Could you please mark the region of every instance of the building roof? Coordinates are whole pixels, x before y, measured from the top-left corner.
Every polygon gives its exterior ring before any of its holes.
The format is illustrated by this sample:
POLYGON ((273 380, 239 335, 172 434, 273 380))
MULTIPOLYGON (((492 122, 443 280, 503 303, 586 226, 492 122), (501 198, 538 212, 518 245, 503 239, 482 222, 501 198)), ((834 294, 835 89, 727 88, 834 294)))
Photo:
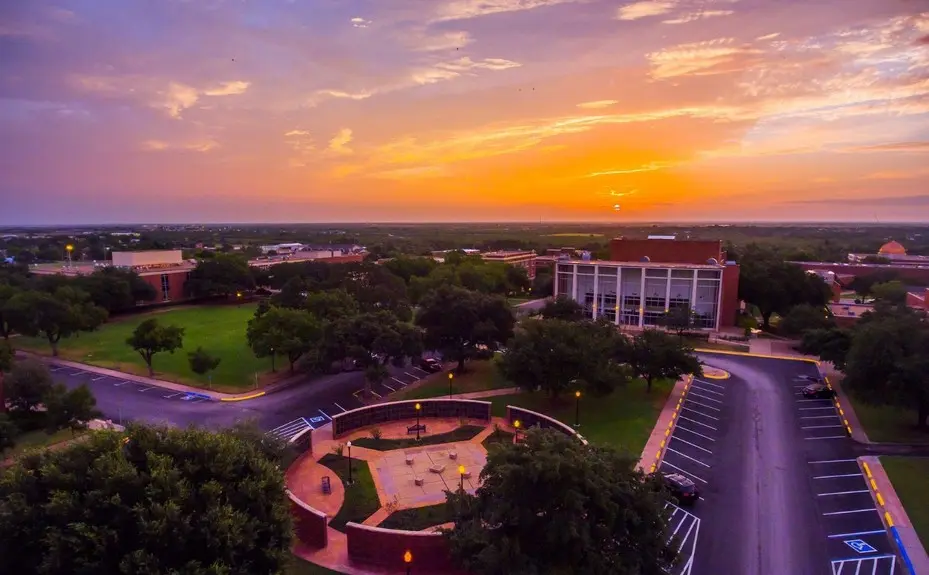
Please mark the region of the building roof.
POLYGON ((899 242, 895 241, 891 241, 884 244, 878 251, 878 255, 906 255, 906 251, 904 247, 899 242))
POLYGON ((561 260, 556 263, 561 264, 575 264, 587 266, 593 265, 598 266, 645 268, 656 269, 692 269, 719 270, 723 269, 725 265, 696 264, 684 263, 641 262, 629 261, 593 260, 580 260, 573 259, 569 260, 561 260))

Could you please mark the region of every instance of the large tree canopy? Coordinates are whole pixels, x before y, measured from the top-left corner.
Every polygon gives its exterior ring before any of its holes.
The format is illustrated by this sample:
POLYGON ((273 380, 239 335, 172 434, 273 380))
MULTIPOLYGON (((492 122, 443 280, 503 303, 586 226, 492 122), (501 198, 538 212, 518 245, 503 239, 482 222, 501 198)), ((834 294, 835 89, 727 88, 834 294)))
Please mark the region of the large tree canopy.
POLYGON ((470 572, 480 574, 568 575, 581 573, 589 575, 664 575, 676 556, 666 534, 665 498, 657 481, 634 469, 634 460, 609 448, 583 446, 572 438, 551 430, 530 430, 522 442, 492 450, 481 473, 482 484, 475 496, 465 493, 450 494, 448 503, 456 512, 454 529, 446 531, 453 555, 470 572))
POLYGON ((263 446, 234 434, 216 434, 203 430, 130 427, 127 442, 116 432, 99 432, 64 449, 29 454, 0 475, 0 572, 13 574, 70 575, 162 575, 168 573, 188 575, 280 574, 289 559, 291 523, 283 476, 277 461, 268 457, 263 446))
POLYGON ((233 296, 240 292, 254 289, 255 281, 252 271, 245 258, 235 255, 220 254, 212 258, 202 260, 190 274, 187 283, 187 288, 194 297, 217 296, 233 296))
POLYGON ((105 321, 108 315, 106 310, 93 304, 86 293, 79 289, 65 285, 56 289, 53 294, 42 291, 23 291, 13 296, 6 304, 5 313, 9 316, 8 320, 15 331, 24 335, 33 337, 43 336, 48 340, 54 356, 58 356, 58 344, 62 338, 67 338, 82 331, 93 331, 105 321))
POLYGON ((805 304, 820 306, 825 305, 831 296, 830 288, 818 275, 808 273, 798 266, 784 261, 773 251, 754 245, 749 245, 740 261, 739 298, 759 307, 765 329, 769 327, 771 317, 774 313, 785 315, 794 305, 805 304))
POLYGON ((635 376, 640 377, 646 381, 647 391, 651 391, 652 385, 655 380, 664 379, 676 380, 687 374, 702 376, 702 365, 693 353, 692 349, 670 334, 656 329, 646 329, 632 338, 627 357, 627 361, 635 376))

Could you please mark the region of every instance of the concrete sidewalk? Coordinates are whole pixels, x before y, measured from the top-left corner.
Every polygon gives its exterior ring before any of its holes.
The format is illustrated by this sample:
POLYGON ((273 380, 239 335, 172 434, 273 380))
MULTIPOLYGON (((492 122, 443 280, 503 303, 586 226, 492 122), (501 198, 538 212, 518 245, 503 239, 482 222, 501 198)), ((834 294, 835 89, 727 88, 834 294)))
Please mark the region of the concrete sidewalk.
POLYGON ((677 420, 677 410, 693 378, 689 375, 677 381, 668 398, 661 412, 650 436, 644 448, 637 466, 638 469, 646 473, 651 472, 653 466, 657 469, 663 457, 666 439, 670 435, 677 420))

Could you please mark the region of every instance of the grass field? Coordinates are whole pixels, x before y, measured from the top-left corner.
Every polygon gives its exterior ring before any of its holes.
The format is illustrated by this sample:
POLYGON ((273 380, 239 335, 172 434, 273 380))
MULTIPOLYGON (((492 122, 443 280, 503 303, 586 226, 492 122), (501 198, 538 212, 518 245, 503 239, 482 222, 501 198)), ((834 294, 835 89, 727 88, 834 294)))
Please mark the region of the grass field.
POLYGON ((340 531, 344 529, 345 524, 349 522, 361 523, 380 508, 380 503, 374 482, 367 461, 352 458, 352 484, 348 486, 348 457, 330 453, 320 458, 319 463, 335 472, 345 485, 345 499, 339 511, 330 521, 329 526, 340 531))
MULTIPOLYGON (((452 393, 456 394, 512 387, 513 384, 504 379, 496 365, 495 359, 485 361, 474 361, 466 363, 467 373, 455 376, 452 380, 452 393)), ((421 384, 399 390, 390 396, 391 400, 420 399, 447 396, 449 392, 449 383, 446 373, 441 372, 427 377, 421 384)))
POLYGON ((929 443, 929 433, 916 427, 917 416, 914 410, 885 406, 874 406, 865 404, 852 395, 847 394, 857 417, 869 439, 876 442, 917 443, 924 444, 929 443))
MULTIPOLYGON (((157 378, 202 387, 208 387, 208 377, 195 375, 189 368, 187 353, 200 346, 222 360, 212 377, 212 389, 230 392, 241 392, 255 387, 255 374, 259 373, 259 380, 263 383, 267 382, 271 364, 270 358, 257 359, 248 347, 245 336, 247 321, 253 317, 255 304, 235 306, 204 306, 175 308, 131 317, 107 323, 95 332, 83 333, 60 342, 60 357, 67 359, 141 375, 148 375, 147 369, 140 355, 125 343, 138 324, 151 317, 156 317, 163 324, 185 327, 184 348, 172 354, 164 353, 155 355, 153 362, 157 378)), ((46 339, 17 337, 13 340, 15 347, 50 355, 50 348, 46 339)), ((278 367, 286 371, 286 362, 278 359, 278 367)))
MULTIPOLYGON (((430 435, 422 435, 418 441, 415 436, 395 439, 366 437, 359 438, 353 441, 353 445, 379 451, 389 451, 421 446, 468 441, 483 431, 483 426, 465 425, 445 433, 430 435)), ((422 422, 428 426, 428 421, 422 422)))
POLYGON ((79 436, 73 435, 70 429, 63 429, 50 434, 47 433, 43 430, 28 431, 16 437, 14 447, 2 453, 0 459, 17 457, 30 449, 48 447, 66 441, 72 440, 79 436))
POLYGON ((929 482, 929 458, 891 457, 880 457, 881 462, 893 485, 895 491, 899 497, 914 528, 919 536, 923 546, 929 548, 929 492, 925 489, 929 482))
POLYGON ((453 521, 452 511, 446 502, 415 508, 396 511, 390 514, 379 526, 383 528, 415 531, 419 531, 453 521))
POLYGON ((601 233, 586 233, 570 232, 561 233, 549 234, 548 237, 576 238, 601 238, 605 235, 601 233))

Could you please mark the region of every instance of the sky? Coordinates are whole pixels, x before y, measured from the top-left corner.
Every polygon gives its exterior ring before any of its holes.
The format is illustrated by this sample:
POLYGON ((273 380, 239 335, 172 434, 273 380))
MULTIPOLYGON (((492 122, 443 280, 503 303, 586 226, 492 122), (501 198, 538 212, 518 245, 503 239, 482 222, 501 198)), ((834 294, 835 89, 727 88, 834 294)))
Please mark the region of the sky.
POLYGON ((929 4, 922 0, 158 0, 28 0, 0 4, 0 224, 192 222, 699 221, 929 221, 929 4))

